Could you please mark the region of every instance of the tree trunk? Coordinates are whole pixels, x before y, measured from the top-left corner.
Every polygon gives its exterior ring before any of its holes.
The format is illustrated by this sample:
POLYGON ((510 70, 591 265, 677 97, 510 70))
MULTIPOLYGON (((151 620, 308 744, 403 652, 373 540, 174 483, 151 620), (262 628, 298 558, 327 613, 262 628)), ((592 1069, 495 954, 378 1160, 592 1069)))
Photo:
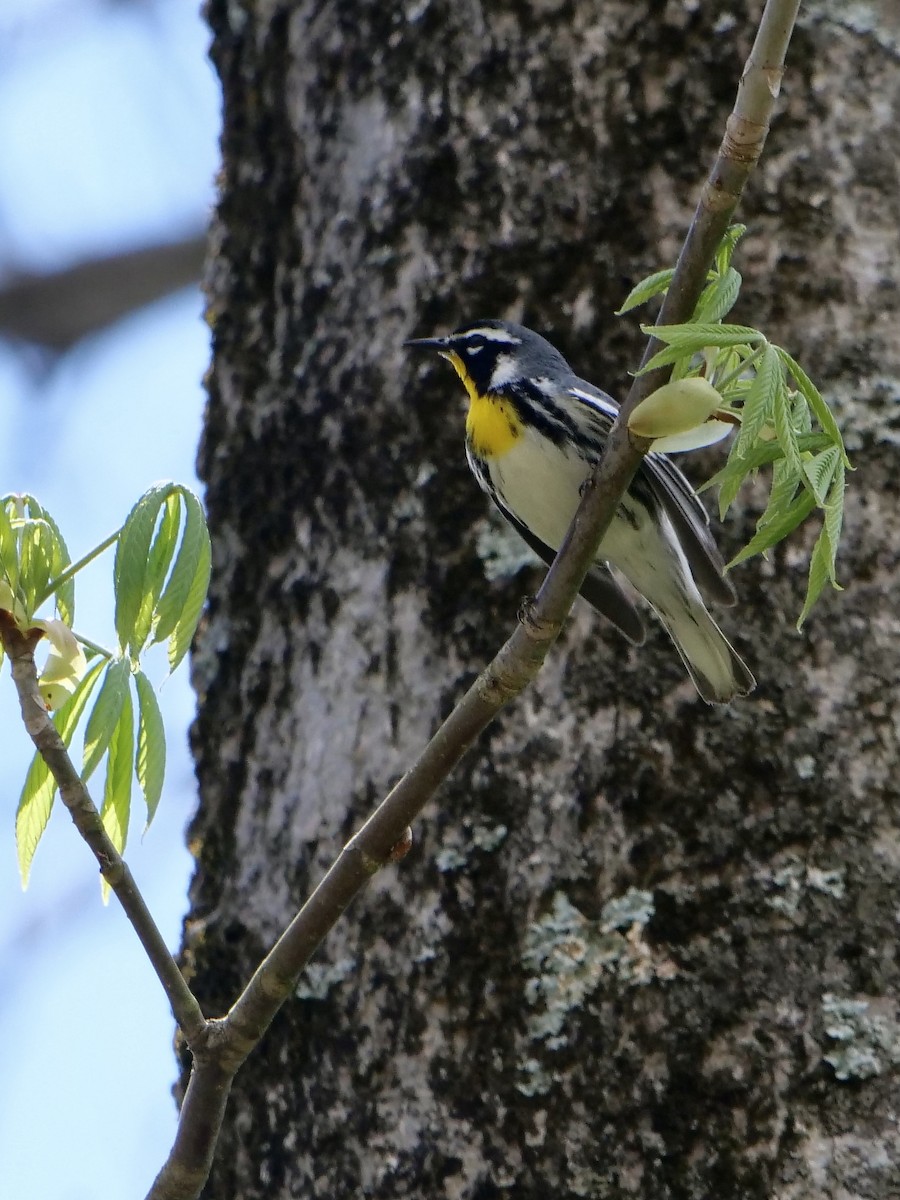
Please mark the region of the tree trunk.
MULTIPOLYGON (((701 704, 658 626, 638 650, 578 602, 566 633, 535 686, 496 721, 417 822, 410 856, 380 874, 332 934, 236 1083, 207 1196, 429 1198, 896 1197, 900 1186, 898 977, 897 622, 889 596, 896 591, 897 230, 900 225, 900 36, 891 0, 846 11, 823 0, 808 7, 791 49, 779 115, 740 216, 751 225, 736 262, 747 281, 734 319, 757 325, 796 355, 839 408, 854 455, 840 581, 797 634, 813 528, 733 573, 741 602, 720 620, 760 680, 754 695, 726 709, 701 704)), ((489 315, 519 320, 549 335, 581 374, 622 397, 642 344, 637 319, 612 316, 635 279, 673 261, 729 110, 762 5, 569 0, 483 5, 346 0, 246 6, 210 0, 214 61, 224 87, 223 171, 207 278, 214 351, 202 463, 216 554, 209 613, 194 662, 201 710, 193 733, 202 803, 191 834, 198 861, 183 955, 207 1013, 223 1012, 296 907, 505 636, 540 577, 496 524, 464 463, 462 391, 451 371, 408 358, 401 342, 489 315)), ((726 555, 750 535, 763 492, 747 491, 719 538, 726 555)), ((700 477, 721 454, 687 464, 700 477)))

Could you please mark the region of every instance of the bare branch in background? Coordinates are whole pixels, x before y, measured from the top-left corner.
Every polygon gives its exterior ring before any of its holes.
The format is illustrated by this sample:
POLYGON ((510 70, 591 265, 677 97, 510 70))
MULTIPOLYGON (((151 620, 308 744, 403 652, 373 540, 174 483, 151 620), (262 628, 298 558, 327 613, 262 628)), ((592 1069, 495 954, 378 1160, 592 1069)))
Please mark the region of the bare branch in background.
POLYGON ((205 235, 193 235, 186 239, 149 246, 109 256, 87 259, 56 272, 13 276, 0 285, 0 335, 38 345, 57 353, 66 351, 83 338, 104 329, 126 315, 171 293, 199 281, 206 248, 205 235))

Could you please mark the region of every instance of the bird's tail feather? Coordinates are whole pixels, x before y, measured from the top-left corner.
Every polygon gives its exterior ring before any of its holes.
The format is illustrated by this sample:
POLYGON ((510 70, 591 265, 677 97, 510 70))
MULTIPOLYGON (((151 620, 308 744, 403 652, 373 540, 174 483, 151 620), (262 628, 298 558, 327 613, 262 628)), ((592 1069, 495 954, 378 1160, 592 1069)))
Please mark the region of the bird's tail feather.
POLYGON ((684 596, 682 603, 667 610, 654 605, 655 610, 674 643, 701 698, 710 703, 726 703, 753 690, 756 681, 749 669, 725 637, 701 601, 684 596))

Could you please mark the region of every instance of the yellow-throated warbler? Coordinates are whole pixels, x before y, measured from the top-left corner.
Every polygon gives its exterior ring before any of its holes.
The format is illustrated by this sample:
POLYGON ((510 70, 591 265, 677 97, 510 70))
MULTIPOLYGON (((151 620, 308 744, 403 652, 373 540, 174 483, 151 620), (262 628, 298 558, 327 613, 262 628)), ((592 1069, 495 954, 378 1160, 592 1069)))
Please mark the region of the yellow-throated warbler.
MULTIPOLYGON (((497 320, 485 320, 463 327, 448 336, 412 340, 407 345, 433 348, 453 365, 469 394, 466 440, 468 462, 478 482, 526 542, 546 562, 551 563, 579 503, 581 487, 600 456, 618 407, 608 395, 576 376, 562 355, 544 338, 522 326, 497 320)), ((722 574, 723 562, 708 530, 708 516, 688 481, 664 454, 647 454, 600 546, 597 565, 587 576, 580 593, 634 643, 643 642, 643 624, 634 606, 603 563, 614 566, 652 606, 672 638, 702 699, 723 704, 755 687, 754 677, 708 613, 697 585, 712 599, 728 605, 735 602, 734 590, 722 574)))

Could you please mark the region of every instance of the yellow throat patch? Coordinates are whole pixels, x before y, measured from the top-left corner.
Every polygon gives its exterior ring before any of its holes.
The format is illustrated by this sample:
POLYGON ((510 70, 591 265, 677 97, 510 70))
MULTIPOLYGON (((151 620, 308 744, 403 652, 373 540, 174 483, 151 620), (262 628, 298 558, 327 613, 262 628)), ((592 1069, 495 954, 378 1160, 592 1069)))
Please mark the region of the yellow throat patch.
POLYGON ((466 423, 467 439, 474 453, 481 458, 500 457, 509 451, 523 434, 523 427, 513 405, 502 398, 481 396, 478 392, 460 356, 452 350, 443 354, 451 363, 465 386, 469 399, 469 406, 466 423))

